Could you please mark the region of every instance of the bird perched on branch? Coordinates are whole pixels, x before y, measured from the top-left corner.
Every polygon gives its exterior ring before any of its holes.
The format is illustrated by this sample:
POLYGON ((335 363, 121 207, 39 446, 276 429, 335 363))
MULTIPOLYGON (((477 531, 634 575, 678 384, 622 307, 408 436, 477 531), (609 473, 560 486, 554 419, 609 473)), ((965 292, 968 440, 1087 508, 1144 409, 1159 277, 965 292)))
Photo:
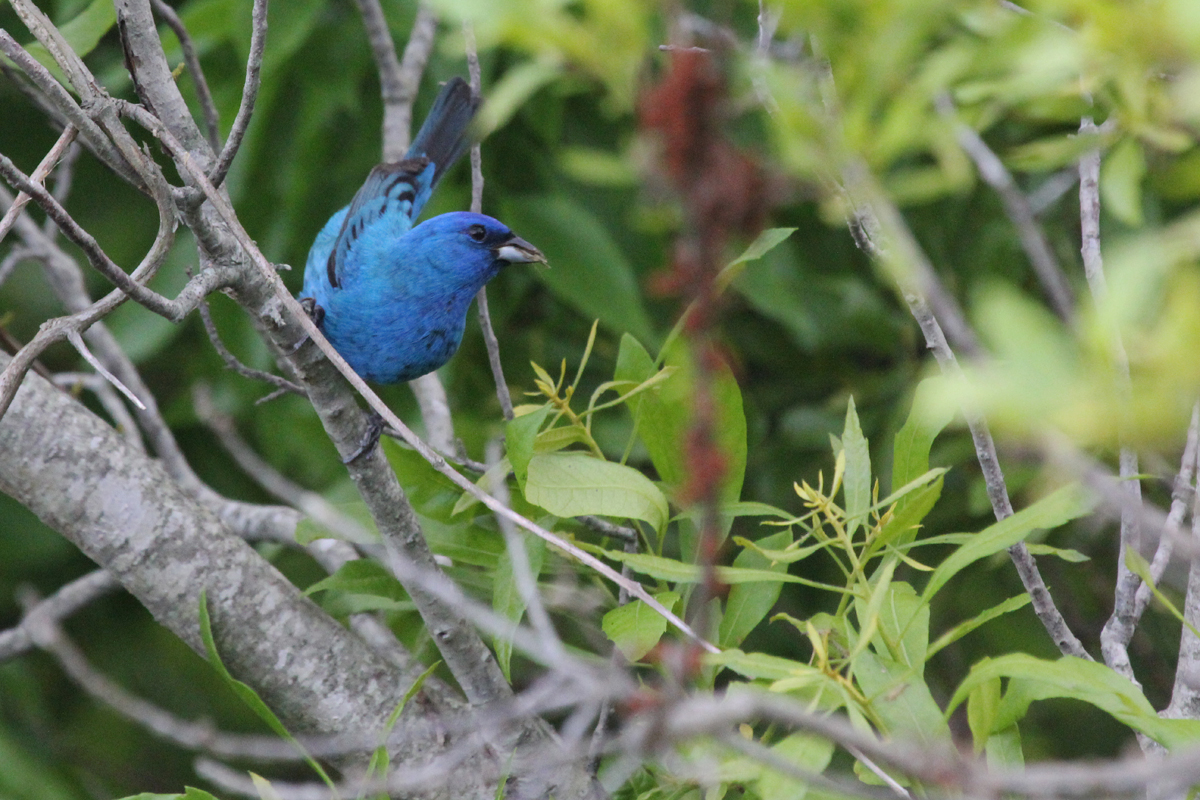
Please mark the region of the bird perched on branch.
POLYGON ((461 343, 468 306, 478 291, 509 263, 546 262, 541 252, 493 217, 461 211, 443 214, 414 226, 414 222, 442 175, 467 149, 467 130, 480 101, 464 80, 456 77, 444 85, 404 159, 375 166, 349 205, 335 213, 318 234, 307 259, 301 299, 325 335, 355 371, 368 380, 384 384, 410 380, 438 369, 452 357, 461 343))

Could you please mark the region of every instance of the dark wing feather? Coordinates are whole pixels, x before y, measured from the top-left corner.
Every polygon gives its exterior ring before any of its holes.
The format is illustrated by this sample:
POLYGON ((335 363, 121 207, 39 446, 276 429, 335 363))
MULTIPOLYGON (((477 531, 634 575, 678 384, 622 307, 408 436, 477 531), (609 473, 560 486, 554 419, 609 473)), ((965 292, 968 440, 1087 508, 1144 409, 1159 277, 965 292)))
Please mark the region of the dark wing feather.
POLYGON ((341 266, 354 243, 364 230, 386 214, 401 213, 411 221, 415 219, 443 174, 465 151, 468 141, 467 131, 481 100, 461 77, 455 77, 444 84, 405 158, 398 162, 381 164, 374 168, 353 199, 328 259, 327 268, 330 286, 340 287, 341 266))
POLYGON ((432 181, 428 169, 430 162, 427 158, 419 157, 375 166, 352 200, 328 260, 327 267, 330 285, 335 288, 340 286, 340 265, 344 263, 346 255, 363 231, 386 214, 399 213, 412 220, 432 191, 432 181))

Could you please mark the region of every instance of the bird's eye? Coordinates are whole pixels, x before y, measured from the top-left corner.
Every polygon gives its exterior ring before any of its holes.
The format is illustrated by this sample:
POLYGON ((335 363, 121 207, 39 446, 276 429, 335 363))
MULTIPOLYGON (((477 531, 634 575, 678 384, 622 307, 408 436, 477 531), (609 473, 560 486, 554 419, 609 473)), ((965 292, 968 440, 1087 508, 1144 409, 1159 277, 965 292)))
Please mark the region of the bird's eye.
POLYGON ((488 234, 485 227, 479 224, 474 224, 469 227, 467 231, 468 236, 475 242, 483 242, 488 234))

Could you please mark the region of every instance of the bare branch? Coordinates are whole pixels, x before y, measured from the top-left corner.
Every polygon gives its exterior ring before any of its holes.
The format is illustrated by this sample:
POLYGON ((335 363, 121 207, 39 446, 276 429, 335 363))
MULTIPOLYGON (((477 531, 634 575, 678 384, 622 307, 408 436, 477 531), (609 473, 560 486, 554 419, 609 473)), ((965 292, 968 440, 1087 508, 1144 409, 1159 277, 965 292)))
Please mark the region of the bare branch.
POLYGON ((1000 196, 1008 216, 1016 228, 1022 245, 1050 303, 1059 317, 1069 324, 1073 321, 1075 299, 1070 285, 1041 228, 1036 219, 1030 203, 1002 162, 975 130, 958 119, 952 102, 948 94, 942 93, 936 100, 937 109, 952 125, 959 144, 974 162, 981 176, 1000 196))
POLYGON ((184 24, 173 8, 163 0, 151 0, 153 10, 171 29, 180 43, 186 68, 192 79, 203 114, 209 144, 215 153, 221 146, 219 127, 219 116, 191 37, 184 24))
POLYGON ((47 69, 26 52, 5 30, 0 29, 0 51, 17 65, 35 86, 48 109, 53 109, 66 123, 75 127, 90 150, 115 172, 136 187, 145 190, 138 173, 115 147, 95 121, 83 110, 75 100, 58 82, 47 69))
POLYGON ((405 155, 411 140, 412 108, 424 69, 432 50, 438 18, 426 4, 418 3, 416 16, 402 60, 398 62, 393 41, 379 0, 356 0, 366 30, 380 80, 384 114, 382 133, 384 161, 397 161, 405 155))
MULTIPOLYGON (((1200 638, 1192 631, 1200 629, 1200 557, 1192 556, 1184 604, 1184 618, 1187 623, 1182 629, 1176 673, 1169 705, 1161 714, 1166 718, 1200 719, 1200 638)), ((1191 544, 1200 551, 1200 493, 1194 483, 1190 488, 1192 492, 1191 510, 1192 514, 1191 533, 1191 544)))
POLYGON ((121 587, 111 573, 100 568, 62 587, 52 595, 38 603, 35 607, 27 611, 25 618, 16 627, 0 633, 0 662, 19 656, 34 649, 35 645, 30 626, 30 619, 62 620, 91 603, 96 599, 121 587))
POLYGON ((68 330, 66 335, 68 340, 84 359, 106 380, 140 410, 146 410, 146 406, 135 394, 110 372, 103 365, 89 350, 77 330, 68 330))
POLYGON ((252 115, 259 90, 262 61, 265 50, 265 40, 267 28, 267 0, 254 0, 252 15, 251 42, 241 102, 228 138, 218 157, 217 162, 211 173, 210 178, 215 187, 221 185, 240 147, 252 115))
MULTIPOLYGON (((512 400, 503 371, 498 342, 491 320, 486 287, 481 287, 476 296, 479 320, 496 389, 497 398, 505 420, 511 421, 514 417, 512 400)), ((463 29, 466 45, 469 78, 472 92, 476 97, 481 94, 481 73, 473 28, 469 22, 463 22, 463 29)), ((481 144, 475 141, 470 150, 472 185, 472 196, 470 210, 475 213, 482 213, 483 184, 481 144)))
MULTIPOLYGON (((1121 516, 1119 553, 1113 612, 1100 634, 1102 654, 1108 665, 1136 683, 1127 649, 1137 623, 1136 596, 1142 580, 1127 566, 1125 558, 1128 550, 1139 550, 1141 489, 1137 453, 1128 442, 1130 425, 1128 419, 1132 390, 1128 359, 1119 329, 1110 330, 1113 357, 1116 370, 1114 378, 1120 409, 1118 436, 1121 443, 1119 462, 1122 490, 1129 495, 1121 516)), ((1079 162, 1082 251, 1085 273, 1094 302, 1102 306, 1108 296, 1100 243, 1100 197, 1099 190, 1100 154, 1098 149, 1086 154, 1079 162)), ((1095 135, 1100 131, 1088 116, 1081 122, 1080 135, 1095 135)))
MULTIPOLYGON (((68 125, 54 145, 39 164, 30 177, 31 182, 42 184, 58 162, 63 156, 75 138, 77 130, 74 126, 68 125)), ((18 215, 30 200, 30 196, 22 190, 9 205, 7 210, 0 220, 0 241, 1 243, 14 224, 18 215)))
POLYGON ((306 396, 302 387, 295 383, 283 377, 247 366, 240 361, 226 348, 213 321, 207 301, 202 301, 198 307, 198 311, 202 320, 206 332, 211 343, 224 362, 227 368, 247 378, 266 382, 282 390, 302 396, 306 396))
MULTIPOLYGON (((962 377, 961 368, 947 338, 947 333, 968 356, 976 357, 982 354, 977 341, 956 303, 951 299, 899 211, 871 177, 865 164, 848 155, 842 169, 842 191, 851 211, 850 230, 860 248, 878 262, 895 281, 942 371, 954 377, 962 377)), ((1022 541, 1008 550, 1037 616, 1061 652, 1083 658, 1091 658, 1056 607, 1034 559, 1022 541)), ((1000 521, 1014 514, 994 442, 984 416, 975 409, 964 410, 995 518, 1000 521)), ((821 93, 836 139, 840 141, 840 113, 831 70, 826 61, 821 68, 821 93)), ((820 50, 814 41, 814 51, 820 50)))
MULTIPOLYGON (((17 168, 10 159, 0 153, 0 175, 14 188, 29 195, 54 221, 60 230, 83 251, 92 266, 132 299, 164 317, 177 322, 185 314, 177 304, 148 288, 133 278, 112 261, 90 234, 84 230, 44 187, 32 180, 17 168)), ((160 258, 146 278, 151 277, 161 264, 160 258)), ((165 258, 167 248, 162 248, 161 256, 165 258)))

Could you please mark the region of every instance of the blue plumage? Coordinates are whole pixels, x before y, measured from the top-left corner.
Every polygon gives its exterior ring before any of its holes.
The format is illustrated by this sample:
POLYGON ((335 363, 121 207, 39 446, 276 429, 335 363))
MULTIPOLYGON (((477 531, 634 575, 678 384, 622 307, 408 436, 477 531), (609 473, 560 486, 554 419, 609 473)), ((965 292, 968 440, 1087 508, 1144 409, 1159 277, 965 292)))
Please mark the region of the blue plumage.
POLYGON ((458 350, 472 297, 508 263, 545 261, 538 250, 492 217, 465 212, 446 213, 412 226, 441 176, 467 148, 467 129, 479 102, 460 77, 446 83, 403 160, 375 167, 349 205, 335 213, 318 234, 308 256, 301 298, 309 298, 319 310, 318 322, 331 343, 362 377, 382 384, 414 379, 443 365, 458 350))

